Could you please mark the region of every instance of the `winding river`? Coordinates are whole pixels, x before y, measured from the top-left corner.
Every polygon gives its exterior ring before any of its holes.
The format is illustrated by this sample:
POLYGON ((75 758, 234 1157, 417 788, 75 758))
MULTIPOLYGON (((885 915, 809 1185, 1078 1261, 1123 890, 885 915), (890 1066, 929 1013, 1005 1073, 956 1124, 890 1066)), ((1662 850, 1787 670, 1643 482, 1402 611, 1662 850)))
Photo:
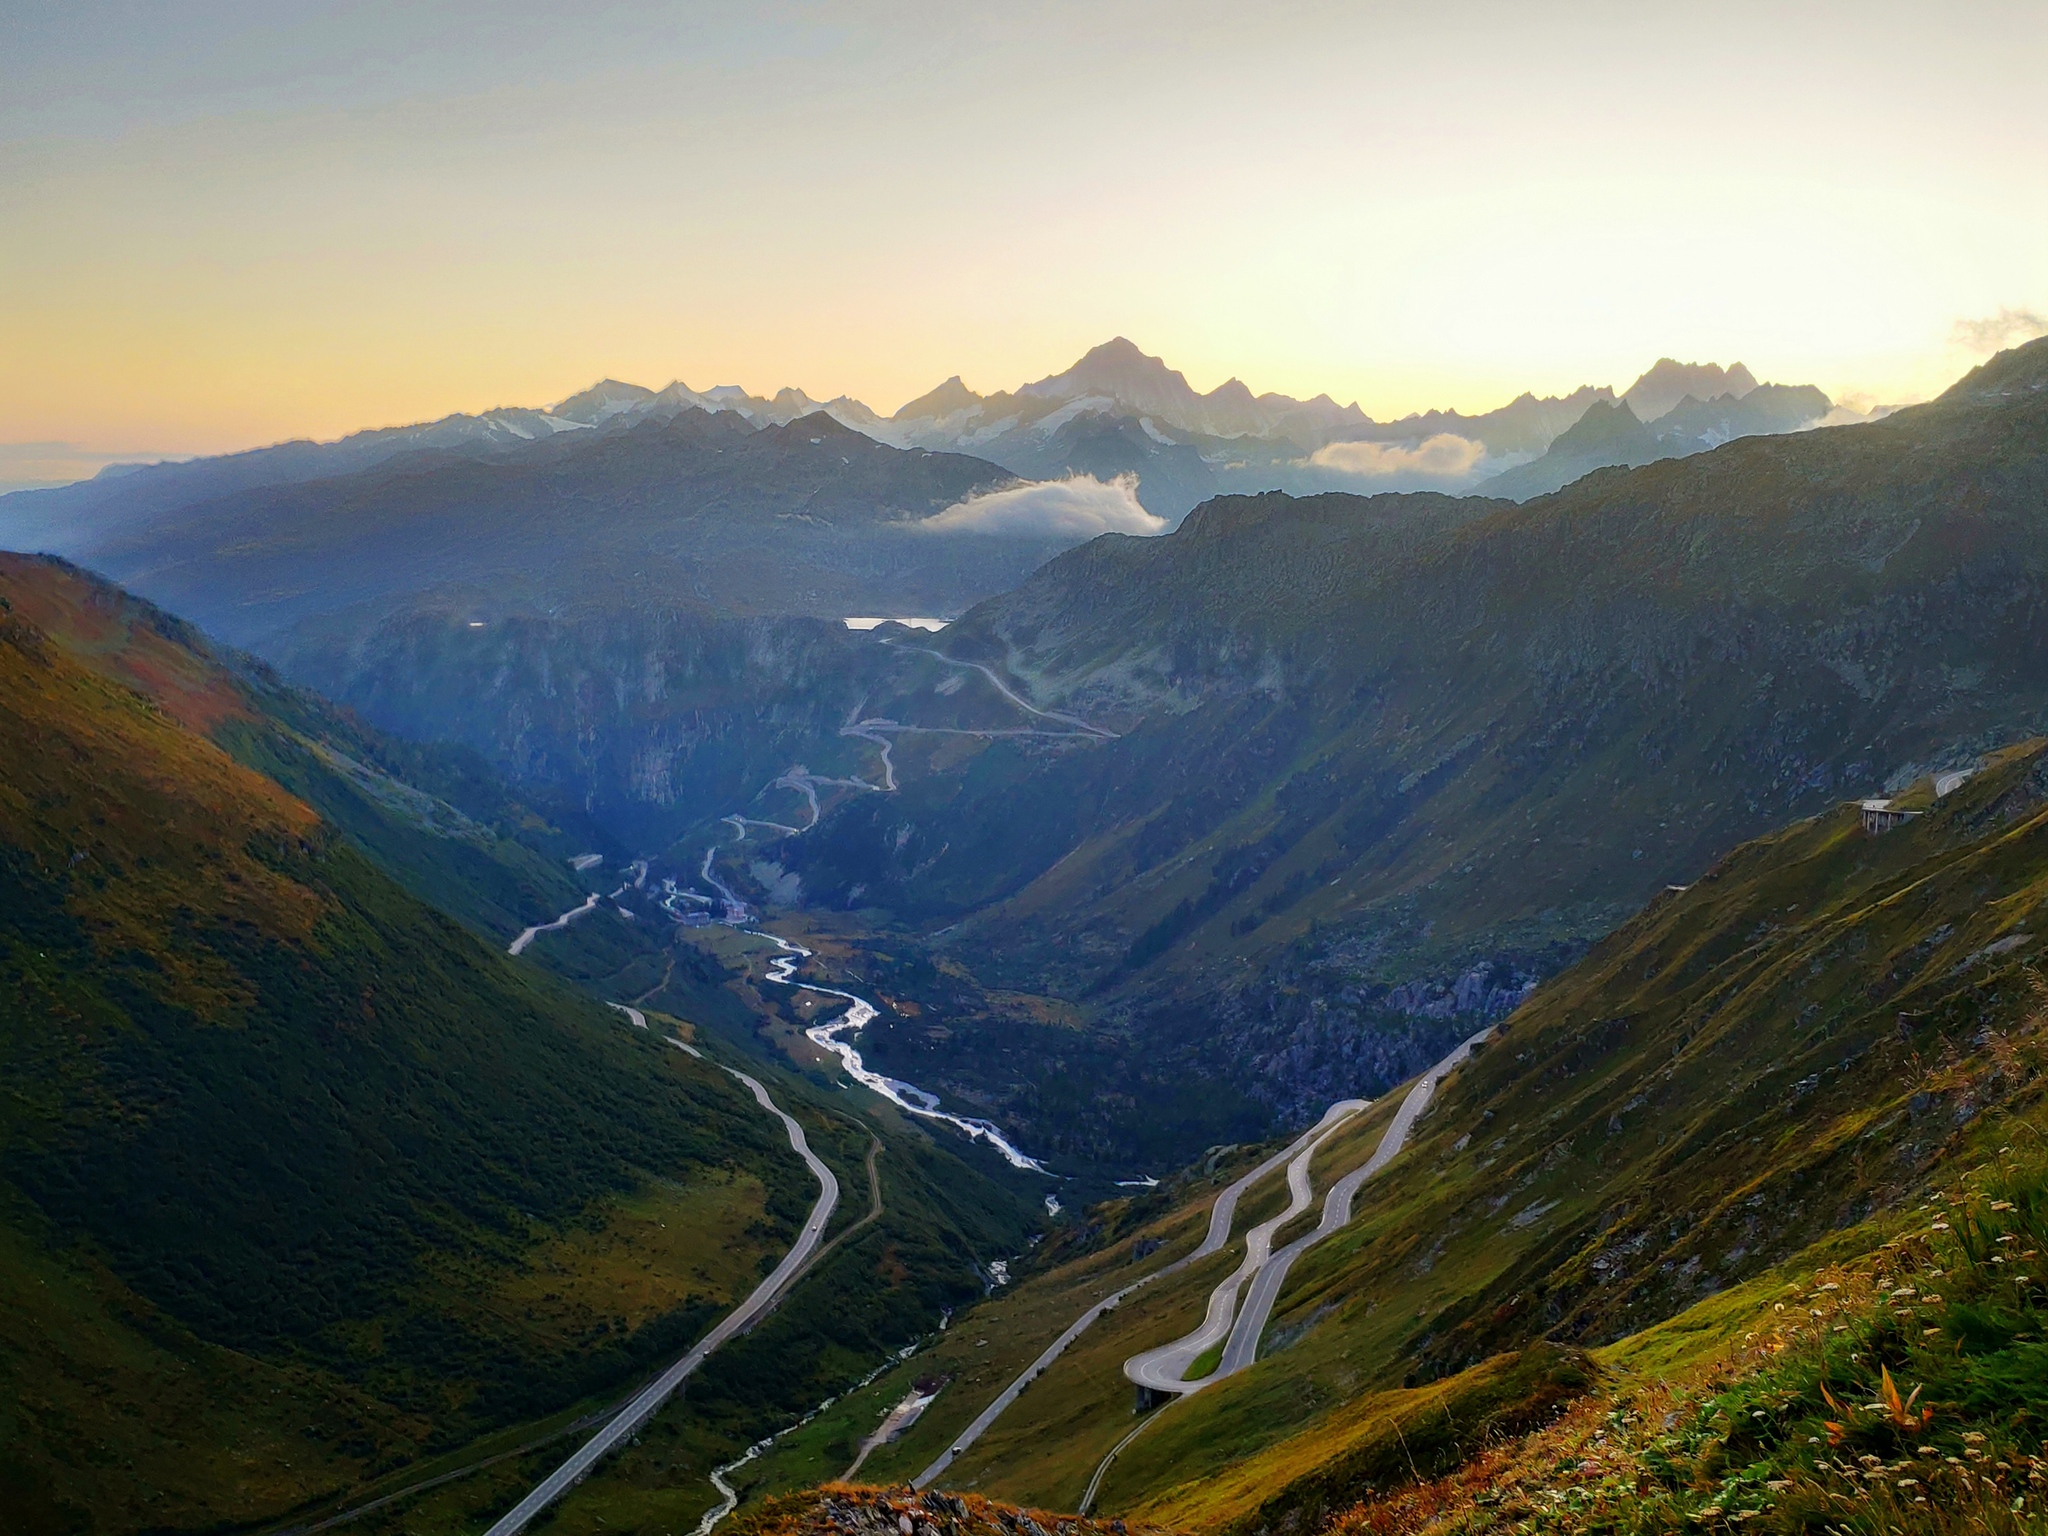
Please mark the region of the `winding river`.
MULTIPOLYGON (((839 1059, 848 1076, 910 1115, 953 1126, 973 1140, 986 1141, 1014 1168, 1050 1175, 1044 1164, 1021 1150, 991 1121, 946 1112, 939 1097, 924 1088, 869 1069, 853 1040, 881 1012, 874 1003, 854 993, 797 979, 797 969, 813 952, 790 939, 751 925, 756 917, 746 901, 716 876, 716 844, 706 850, 698 873, 701 880, 717 892, 723 906, 723 922, 772 942, 781 953, 769 960, 766 981, 846 1002, 848 1009, 829 1022, 807 1028, 806 1037, 839 1059)), ((810 820, 801 827, 733 814, 723 818, 743 842, 755 826, 782 836, 802 835, 816 827, 823 813, 817 792, 820 785, 886 795, 898 791, 890 739, 893 734, 941 728, 906 726, 885 718, 864 718, 857 707, 840 728, 839 735, 878 747, 883 781, 813 775, 799 766, 776 778, 771 787, 790 789, 804 797, 810 820)), ((1073 727, 1062 733, 1028 731, 1021 734, 1077 734, 1103 740, 1111 734, 1072 717, 1040 710, 1017 697, 985 666, 955 661, 937 652, 924 652, 950 665, 985 676, 1005 699, 1030 713, 1073 727)), ((948 731, 943 733, 1001 736, 1015 731, 948 731)), ((1048 1196, 1048 1209, 1058 1212, 1057 1201, 1048 1196)))
POLYGON ((767 981, 846 1001, 849 1009, 831 1022, 806 1028, 806 1037, 839 1058, 849 1076, 909 1114, 952 1125, 973 1139, 986 1140, 1015 1168, 1046 1174, 1050 1171, 1039 1161, 1020 1151, 997 1127, 988 1121, 952 1114, 940 1109, 941 1099, 923 1088, 867 1069, 859 1051, 846 1036, 856 1035, 879 1014, 875 1005, 855 994, 798 980, 794 970, 813 952, 783 937, 760 929, 746 930, 773 942, 783 952, 769 961, 767 981))

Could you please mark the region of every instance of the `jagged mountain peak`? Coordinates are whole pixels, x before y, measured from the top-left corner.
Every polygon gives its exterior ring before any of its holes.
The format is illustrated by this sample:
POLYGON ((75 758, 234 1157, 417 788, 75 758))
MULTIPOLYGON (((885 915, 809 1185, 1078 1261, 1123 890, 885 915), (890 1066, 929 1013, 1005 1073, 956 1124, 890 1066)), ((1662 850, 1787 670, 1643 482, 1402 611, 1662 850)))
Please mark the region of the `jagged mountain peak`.
POLYGON ((859 440, 864 447, 873 445, 863 434, 845 424, 821 407, 815 407, 810 412, 792 419, 784 425, 765 429, 771 433, 780 433, 792 441, 831 439, 836 440, 859 440))
POLYGON ((646 404, 656 398, 655 392, 643 386, 607 378, 558 403, 549 414, 586 425, 594 425, 614 415, 646 404))
POLYGON ((1619 401, 1593 401, 1578 421, 1555 440, 1551 450, 1560 453, 1589 451, 1593 449, 1648 441, 1648 435, 1641 419, 1625 398, 1619 401))
POLYGON ((1062 400, 1101 395, 1140 409, 1168 409, 1191 405, 1200 398, 1179 371, 1170 368, 1162 359, 1145 353, 1121 335, 1091 349, 1067 371, 1021 387, 1019 395, 1062 400))
POLYGON ((1715 363, 1683 363, 1665 356, 1637 379, 1623 395, 1640 421, 1649 421, 1666 414, 1688 395, 1704 403, 1725 396, 1742 397, 1757 387, 1757 379, 1740 361, 1727 368, 1715 363))
POLYGON ((925 394, 901 406, 890 419, 899 421, 927 418, 942 418, 964 410, 969 410, 982 403, 984 397, 967 387, 959 375, 955 374, 925 394))

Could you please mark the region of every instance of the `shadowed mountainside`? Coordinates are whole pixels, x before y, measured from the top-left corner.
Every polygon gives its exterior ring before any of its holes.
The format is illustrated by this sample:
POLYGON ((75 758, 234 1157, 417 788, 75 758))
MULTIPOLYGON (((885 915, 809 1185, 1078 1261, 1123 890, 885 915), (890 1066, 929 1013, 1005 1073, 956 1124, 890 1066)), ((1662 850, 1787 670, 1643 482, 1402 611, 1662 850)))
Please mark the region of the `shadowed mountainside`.
MULTIPOLYGON (((945 650, 1004 670, 1027 695, 1123 733, 1091 744, 994 741, 889 797, 856 798, 780 855, 818 904, 857 900, 948 932, 937 944, 991 985, 1040 988, 1081 1000, 1155 1069, 1218 1074, 1298 1120, 1361 1081, 1355 1056, 1377 1034, 1423 1027, 1396 1077, 1611 927, 1647 897, 1785 819, 2034 733, 2048 715, 2048 632, 2041 619, 2048 552, 2048 344, 2002 355, 1935 402, 1872 425, 1742 441, 1681 461, 1603 472, 1528 505, 1425 497, 1221 498, 1161 540, 1098 538, 945 632, 945 650)), ((972 1054, 974 1039, 926 1043, 882 1025, 882 1056, 913 1078, 936 1053, 972 1054)))
POLYGON ((104 506, 49 528, 34 527, 10 497, 0 535, 79 560, 233 643, 264 649, 293 626, 324 622, 360 634, 379 615, 430 597, 482 621, 574 604, 686 601, 733 613, 948 614, 1014 583, 1074 537, 980 533, 935 536, 916 521, 1015 478, 985 460, 885 447, 821 414, 758 430, 737 414, 688 409, 559 434, 486 455, 444 450, 404 453, 356 473, 241 489, 164 507, 119 500, 123 486, 152 487, 149 477, 124 477, 101 489, 104 506))

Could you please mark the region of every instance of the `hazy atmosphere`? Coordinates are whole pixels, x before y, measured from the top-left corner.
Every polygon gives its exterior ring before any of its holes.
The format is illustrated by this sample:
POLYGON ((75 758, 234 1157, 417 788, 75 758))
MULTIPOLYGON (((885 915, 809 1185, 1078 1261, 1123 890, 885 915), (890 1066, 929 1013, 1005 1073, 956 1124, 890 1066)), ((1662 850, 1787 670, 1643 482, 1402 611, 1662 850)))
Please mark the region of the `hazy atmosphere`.
POLYGON ((0 1536, 2048 1536, 2048 8, 2041 4, 1167 3, 0 3, 0 1536))
POLYGON ((1764 6, 1416 4, 667 5, 99 4, 6 7, 0 65, 1 480, 60 480, 111 454, 195 454, 562 397, 599 377, 853 395, 885 413, 954 372, 984 392, 1048 374, 1103 336, 1126 333, 1207 389, 1235 375, 1255 390, 1355 400, 1376 417, 1626 381, 1656 356, 1742 358, 1761 378, 1811 380, 1840 400, 1911 401, 2048 312, 2048 117, 2037 105, 2048 18, 2038 4, 1764 6))

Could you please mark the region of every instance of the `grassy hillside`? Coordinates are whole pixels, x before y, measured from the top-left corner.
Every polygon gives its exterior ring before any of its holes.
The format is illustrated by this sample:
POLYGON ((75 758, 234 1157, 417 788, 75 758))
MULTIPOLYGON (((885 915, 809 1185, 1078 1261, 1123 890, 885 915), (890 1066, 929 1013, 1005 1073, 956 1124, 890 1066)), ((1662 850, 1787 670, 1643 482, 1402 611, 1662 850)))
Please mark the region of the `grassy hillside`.
POLYGON ((480 758, 466 749, 401 742, 378 733, 314 695, 289 687, 253 658, 216 650, 192 626, 88 574, 53 560, 0 553, 0 594, 13 612, 61 646, 77 663, 116 683, 138 690, 181 723, 292 792, 414 894, 486 933, 505 936, 576 903, 584 890, 565 860, 584 851, 624 852, 582 814, 541 793, 514 794, 480 758))
POLYGON ((212 662, 164 635, 42 629, 26 612, 66 606, 66 573, 28 602, 37 571, 13 568, 0 612, 0 1213, 0 1287, 8 1291, 0 1465, 12 1530, 193 1528, 269 1515, 437 1448, 616 1387, 705 1327, 791 1233, 810 1200, 808 1181, 767 1120, 723 1075, 643 1037, 408 895, 303 803, 233 759, 203 733, 243 716, 247 699, 212 662))
MULTIPOLYGON (((1901 1270, 1884 1245, 1927 1227, 1930 1190, 1964 1199, 1971 1178, 2025 1182, 2025 1170, 1999 1172, 1999 1149, 2031 1146, 2043 1118, 2043 986, 2031 969, 2048 900, 2048 751, 2036 742, 2002 754, 1943 800, 1924 781, 1900 799, 1925 813, 1898 830, 1872 837, 1850 806, 1738 848, 1687 890, 1667 893, 1538 993, 1444 1090, 1400 1160, 1362 1193, 1355 1221, 1296 1266, 1254 1367, 1160 1413, 1104 1480, 1102 1508, 1176 1526, 1311 1531, 1370 1491, 1452 1471, 1488 1440, 1512 1439, 1622 1369, 1660 1391, 1717 1394, 1760 1368, 1724 1355, 1788 1294, 1818 1295, 1817 1267, 1901 1270)), ((954 1484, 1028 1502, 1071 1504, 1102 1452, 1138 1422, 1117 1361, 1193 1323, 1206 1286, 1186 1284, 1177 1317, 1120 1309, 1042 1377, 955 1474, 954 1484)), ((1939 1403, 2000 1401, 1999 1371, 2026 1370, 2025 1321, 1973 1325, 1980 1303, 1949 1298, 1949 1311, 1891 1332, 1898 1359, 1939 1403), (1950 1358, 2019 1347, 2010 1363, 1932 1365, 1920 1328, 1946 1328, 1950 1358)), ((973 1333, 1024 1360, 1095 1294, 1057 1270, 1030 1279, 973 1333)), ((968 1378, 969 1391, 874 1464, 881 1476, 902 1476, 994 1392, 968 1378)), ((1194 1190, 1103 1253, 1130 1257, 1139 1241, 1167 1241, 1200 1205, 1194 1190)), ((1997 1279, 1995 1230, 1972 1250, 1988 1284, 1997 1279)), ((1865 1363, 1853 1391, 1869 1403, 1880 1387, 1865 1363)), ((1330 1166, 1354 1164, 1370 1137, 1362 1131, 1330 1166)), ((1869 1328, 1893 1327, 1877 1306, 1869 1328)))

